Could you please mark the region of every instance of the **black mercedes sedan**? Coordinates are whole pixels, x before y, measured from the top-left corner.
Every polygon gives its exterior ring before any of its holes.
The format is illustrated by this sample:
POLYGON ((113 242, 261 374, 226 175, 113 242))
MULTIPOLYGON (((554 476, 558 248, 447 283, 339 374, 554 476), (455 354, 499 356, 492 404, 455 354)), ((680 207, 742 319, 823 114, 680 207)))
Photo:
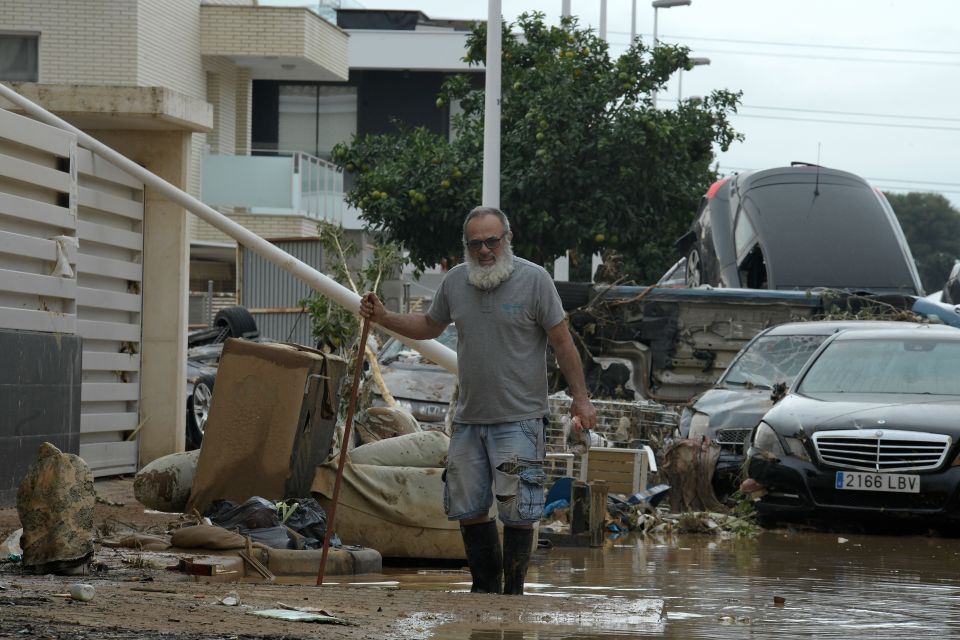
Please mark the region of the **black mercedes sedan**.
POLYGON ((740 489, 753 497, 759 514, 766 519, 774 518, 850 516, 855 519, 872 515, 915 517, 934 520, 960 521, 960 330, 946 326, 926 325, 900 330, 839 332, 826 340, 803 368, 787 396, 767 413, 752 434, 747 456, 746 479, 740 489))

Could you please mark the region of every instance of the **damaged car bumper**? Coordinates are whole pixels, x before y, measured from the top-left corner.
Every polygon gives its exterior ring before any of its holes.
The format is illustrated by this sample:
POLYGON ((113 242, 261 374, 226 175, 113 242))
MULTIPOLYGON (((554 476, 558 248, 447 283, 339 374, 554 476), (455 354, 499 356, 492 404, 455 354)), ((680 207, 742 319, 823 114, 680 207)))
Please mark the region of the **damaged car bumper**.
MULTIPOLYGON (((754 504, 760 516, 787 519, 842 516, 848 518, 857 518, 865 516, 887 516, 928 520, 960 522, 960 466, 952 466, 938 472, 917 474, 919 482, 918 492, 906 492, 879 490, 854 490, 838 488, 838 470, 820 468, 814 463, 791 456, 777 458, 764 451, 758 452, 752 448, 747 453, 746 473, 749 479, 742 488, 757 498, 754 504)), ((878 477, 891 474, 872 474, 878 477)))

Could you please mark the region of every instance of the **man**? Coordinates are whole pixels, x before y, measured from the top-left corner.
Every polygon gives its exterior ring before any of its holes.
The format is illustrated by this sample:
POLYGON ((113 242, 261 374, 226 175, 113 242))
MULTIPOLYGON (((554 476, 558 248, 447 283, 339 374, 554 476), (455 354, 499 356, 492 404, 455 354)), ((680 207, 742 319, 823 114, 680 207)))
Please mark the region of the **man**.
POLYGON ((389 313, 372 292, 363 296, 360 315, 396 333, 415 339, 435 339, 452 321, 458 328, 459 392, 444 477, 444 507, 449 519, 459 521, 473 582, 472 592, 523 594, 523 585, 533 543, 533 524, 541 518, 544 500, 545 423, 547 412, 546 344, 549 338, 573 400, 570 411, 581 428, 594 428, 597 416, 588 398, 580 358, 572 340, 557 291, 550 276, 542 267, 512 255, 512 235, 507 217, 497 208, 477 207, 467 215, 464 225, 465 262, 447 272, 426 315, 389 313), (495 496, 504 530, 502 551, 496 523, 487 516, 495 496))

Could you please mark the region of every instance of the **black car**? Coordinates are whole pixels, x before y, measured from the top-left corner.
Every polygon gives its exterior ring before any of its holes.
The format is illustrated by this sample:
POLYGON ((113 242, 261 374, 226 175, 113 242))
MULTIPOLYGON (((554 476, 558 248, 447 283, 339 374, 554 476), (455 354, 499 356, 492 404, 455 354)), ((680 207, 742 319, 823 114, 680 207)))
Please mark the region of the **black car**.
POLYGON ((865 521, 870 516, 909 516, 932 520, 960 520, 960 330, 940 325, 881 331, 844 331, 829 337, 804 367, 787 396, 766 414, 752 435, 743 490, 754 497, 759 514, 765 518, 824 517, 865 521))
POLYGON ((677 243, 684 257, 684 282, 691 287, 706 285, 736 288, 803 290, 818 287, 883 294, 923 295, 920 280, 909 247, 891 206, 882 193, 854 174, 825 167, 795 163, 791 166, 743 173, 715 182, 701 201, 697 217, 686 234, 677 243))
POLYGON ((775 390, 788 388, 809 358, 831 334, 844 330, 866 330, 902 329, 906 326, 920 326, 909 323, 892 321, 851 320, 847 321, 815 321, 786 323, 765 329, 744 346, 718 380, 715 386, 696 397, 682 411, 679 426, 680 437, 707 437, 720 444, 721 450, 714 478, 715 487, 722 495, 731 492, 739 484, 746 443, 763 416, 773 405, 777 397, 775 390))

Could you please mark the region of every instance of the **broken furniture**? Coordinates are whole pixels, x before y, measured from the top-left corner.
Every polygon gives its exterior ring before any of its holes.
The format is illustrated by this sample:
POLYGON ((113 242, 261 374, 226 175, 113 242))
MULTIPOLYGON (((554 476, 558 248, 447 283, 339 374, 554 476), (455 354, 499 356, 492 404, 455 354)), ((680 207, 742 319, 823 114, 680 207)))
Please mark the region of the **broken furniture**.
POLYGON ((597 481, 603 481, 607 483, 610 493, 618 493, 630 496, 646 489, 648 474, 657 471, 655 456, 651 447, 645 445, 640 448, 593 448, 586 451, 581 457, 580 480, 586 483, 597 481))

